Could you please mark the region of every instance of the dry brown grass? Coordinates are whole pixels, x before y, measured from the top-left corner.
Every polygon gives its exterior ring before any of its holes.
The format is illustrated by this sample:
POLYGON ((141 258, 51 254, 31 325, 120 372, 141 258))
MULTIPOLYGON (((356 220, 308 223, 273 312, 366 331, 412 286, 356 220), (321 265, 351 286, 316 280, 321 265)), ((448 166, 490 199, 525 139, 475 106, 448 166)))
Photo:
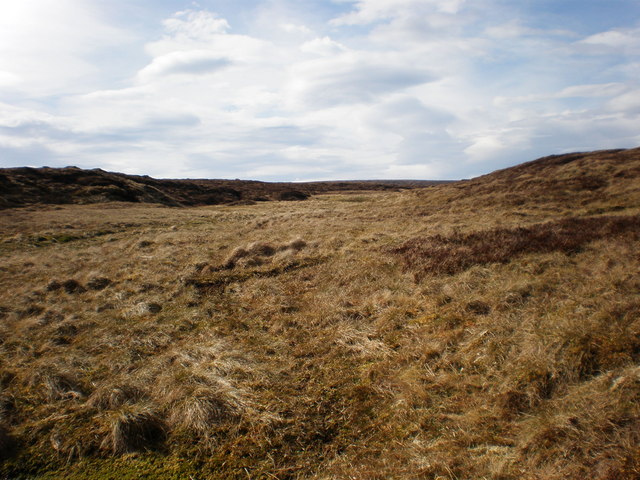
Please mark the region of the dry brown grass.
POLYGON ((484 179, 414 192, 322 196, 298 203, 272 202, 257 205, 184 209, 113 205, 1 211, 4 228, 0 236, 0 455, 5 455, 0 476, 37 478, 46 473, 58 478, 190 478, 369 479, 634 479, 640 477, 639 426, 640 376, 640 262, 637 231, 640 200, 635 151, 599 154, 597 163, 586 156, 556 158, 484 179), (419 280, 403 272, 402 256, 389 252, 413 246, 419 280), (549 196, 543 202, 528 191, 549 196))
POLYGON ((165 428, 164 424, 152 407, 144 405, 136 405, 123 407, 109 415, 108 422, 108 432, 103 441, 101 446, 110 450, 115 454, 121 454, 144 450, 156 447, 165 438, 165 428))

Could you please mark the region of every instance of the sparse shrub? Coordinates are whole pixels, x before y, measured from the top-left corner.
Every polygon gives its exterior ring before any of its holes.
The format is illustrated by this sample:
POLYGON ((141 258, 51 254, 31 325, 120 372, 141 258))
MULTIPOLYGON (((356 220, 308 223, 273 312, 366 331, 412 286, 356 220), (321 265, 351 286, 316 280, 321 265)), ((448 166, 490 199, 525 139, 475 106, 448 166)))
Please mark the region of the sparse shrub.
POLYGON ((62 284, 58 281, 56 280, 52 280, 47 284, 46 289, 48 292, 60 290, 62 288, 62 284))
POLYGON ((17 312, 19 318, 25 318, 34 316, 43 313, 46 309, 41 305, 31 303, 25 308, 17 312))
POLYGON ((15 451, 17 446, 17 442, 15 438, 10 434, 8 429, 4 425, 0 424, 0 459, 5 459, 11 456, 15 451))
POLYGON ((466 306, 466 310, 472 313, 479 315, 488 315, 491 311, 491 307, 484 302, 477 300, 469 302, 466 306))
POLYGON ((254 242, 247 247, 248 254, 256 256, 263 256, 268 257, 274 255, 276 251, 276 248, 269 244, 264 242, 254 242))
POLYGON ((134 308, 134 313, 140 315, 153 314, 157 314, 162 310, 162 306, 160 304, 152 302, 139 302, 134 308))
POLYGON ((59 312, 53 310, 49 310, 45 312, 43 316, 39 318, 38 323, 41 326, 50 325, 48 324, 60 322, 64 320, 64 315, 59 312))
POLYGON ((249 253, 247 249, 240 247, 236 247, 231 253, 227 259, 223 262, 224 267, 229 269, 234 268, 238 260, 245 257, 249 255, 249 253))
POLYGON ((111 284, 111 280, 105 277, 92 277, 87 283, 87 287, 93 290, 97 290, 97 291, 105 289, 105 288, 111 284))
POLYGON ((60 325, 56 328, 55 332, 57 335, 61 335, 72 336, 77 334, 78 332, 78 327, 76 324, 69 322, 65 322, 60 325))
POLYGON ((288 191, 284 191, 278 194, 278 200, 289 201, 297 201, 306 200, 310 195, 306 193, 296 190, 292 190, 288 191))
POLYGON ((307 242, 300 238, 298 238, 293 240, 289 243, 286 246, 287 249, 296 250, 294 251, 299 251, 303 249, 307 246, 307 242))
POLYGON ((62 283, 61 286, 66 293, 70 294, 83 293, 87 291, 77 280, 73 279, 69 279, 62 283))

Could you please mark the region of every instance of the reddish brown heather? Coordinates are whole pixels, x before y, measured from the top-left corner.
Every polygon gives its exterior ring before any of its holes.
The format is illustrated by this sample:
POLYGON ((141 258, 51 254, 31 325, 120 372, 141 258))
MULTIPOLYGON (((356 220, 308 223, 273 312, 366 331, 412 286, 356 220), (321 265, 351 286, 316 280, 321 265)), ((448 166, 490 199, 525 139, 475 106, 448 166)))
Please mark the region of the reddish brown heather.
POLYGON ((392 249, 394 253, 402 255, 407 269, 415 271, 419 279, 427 274, 453 274, 461 272, 475 265, 483 265, 491 263, 506 263, 518 256, 529 253, 548 253, 556 251, 567 253, 574 253, 587 243, 628 233, 634 234, 636 239, 640 233, 640 216, 573 217, 553 222, 548 222, 514 229, 502 228, 466 233, 457 232, 447 236, 439 234, 431 236, 415 238, 406 242, 402 246, 392 249))

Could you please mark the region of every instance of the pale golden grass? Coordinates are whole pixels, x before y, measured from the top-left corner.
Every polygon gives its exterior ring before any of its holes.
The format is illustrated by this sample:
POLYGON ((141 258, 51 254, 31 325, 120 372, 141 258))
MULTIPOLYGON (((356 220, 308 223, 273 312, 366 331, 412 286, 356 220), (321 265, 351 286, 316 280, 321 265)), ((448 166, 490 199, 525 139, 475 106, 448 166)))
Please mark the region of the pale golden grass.
POLYGON ((584 195, 578 206, 552 201, 544 204, 512 202, 501 190, 491 206, 488 193, 475 202, 455 186, 439 186, 422 192, 322 195, 300 203, 274 202, 250 206, 173 209, 156 207, 80 206, 0 212, 7 226, 0 237, 0 357, 0 455, 12 436, 32 459, 62 458, 66 461, 153 451, 170 462, 196 460, 214 478, 250 478, 325 479, 456 479, 637 478, 639 473, 638 428, 640 317, 638 240, 628 236, 588 241, 579 252, 526 253, 506 263, 475 265, 451 275, 431 274, 417 282, 390 250, 413 238, 526 226, 571 215, 606 215, 626 197, 628 201, 614 215, 639 213, 637 192, 626 181, 619 191, 607 185, 609 200, 584 195), (84 290, 47 289, 52 282, 76 281, 84 290), (77 239, 60 236, 73 230, 77 239))

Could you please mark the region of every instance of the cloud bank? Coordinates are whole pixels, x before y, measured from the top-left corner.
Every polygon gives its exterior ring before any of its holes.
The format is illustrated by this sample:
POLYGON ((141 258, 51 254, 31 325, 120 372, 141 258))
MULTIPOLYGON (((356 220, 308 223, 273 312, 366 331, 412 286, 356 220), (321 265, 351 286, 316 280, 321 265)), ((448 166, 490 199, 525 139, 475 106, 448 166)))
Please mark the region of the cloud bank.
POLYGON ((308 0, 305 5, 287 0, 224 2, 210 0, 199 4, 172 0, 135 8, 122 0, 113 0, 108 8, 96 0, 26 0, 0 4, 0 166, 37 165, 94 167, 164 177, 246 178, 273 180, 396 178, 466 178, 551 153, 640 145, 640 25, 636 21, 640 8, 633 0, 610 3, 611 16, 603 15, 603 3, 590 0, 574 4, 571 23, 552 1, 510 6, 498 0, 308 0), (624 6, 628 15, 613 14, 624 6))

